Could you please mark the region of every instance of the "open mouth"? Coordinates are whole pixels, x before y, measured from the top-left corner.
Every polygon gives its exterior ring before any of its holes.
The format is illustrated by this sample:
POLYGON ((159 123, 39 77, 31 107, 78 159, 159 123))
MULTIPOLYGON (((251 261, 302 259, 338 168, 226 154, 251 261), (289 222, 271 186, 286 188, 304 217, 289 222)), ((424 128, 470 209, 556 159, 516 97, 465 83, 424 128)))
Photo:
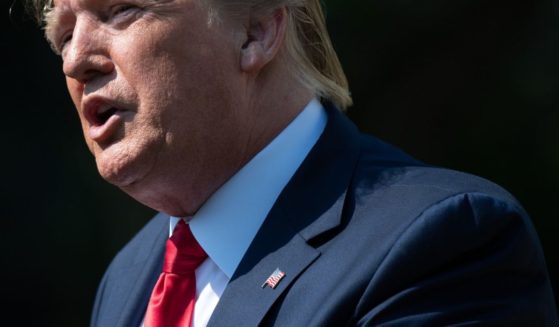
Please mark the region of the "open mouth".
POLYGON ((115 133, 123 121, 123 116, 128 111, 122 107, 115 101, 109 101, 99 97, 91 98, 84 102, 83 106, 84 112, 83 110, 84 117, 89 124, 88 129, 88 134, 91 139, 97 142, 108 142, 115 133))
POLYGON ((91 101, 87 102, 84 109, 86 118, 92 126, 102 126, 114 115, 118 113, 120 109, 110 104, 103 101, 91 101))
POLYGON ((104 125, 111 116, 115 114, 118 110, 118 109, 114 107, 110 107, 105 109, 97 111, 94 116, 94 124, 100 126, 100 125, 104 125))

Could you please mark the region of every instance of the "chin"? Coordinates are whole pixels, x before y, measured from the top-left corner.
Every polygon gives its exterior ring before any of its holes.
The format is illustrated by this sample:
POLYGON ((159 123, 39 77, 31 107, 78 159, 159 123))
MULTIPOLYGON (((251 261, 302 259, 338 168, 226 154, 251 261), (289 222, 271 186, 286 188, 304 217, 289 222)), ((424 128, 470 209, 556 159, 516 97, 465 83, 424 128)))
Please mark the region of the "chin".
POLYGON ((129 142, 117 142, 104 148, 98 147, 94 147, 94 152, 97 168, 101 176, 108 182, 120 188, 127 187, 134 184, 137 184, 144 179, 154 162, 153 150, 143 144, 139 146, 129 142))
POLYGON ((140 203, 152 209, 166 214, 171 216, 182 217, 189 215, 181 206, 185 203, 179 203, 173 194, 168 194, 164 188, 163 189, 156 187, 159 185, 155 185, 146 181, 131 183, 119 188, 140 203))
POLYGON ((120 171, 113 171, 115 170, 108 171, 100 169, 99 168, 99 172, 102 178, 109 183, 114 185, 120 188, 128 187, 136 183, 136 179, 131 176, 120 171))
POLYGON ((109 161, 101 159, 96 159, 98 171, 102 178, 109 183, 121 188, 130 186, 137 183, 140 178, 141 173, 141 169, 138 167, 134 167, 133 163, 122 160, 111 160, 109 161))

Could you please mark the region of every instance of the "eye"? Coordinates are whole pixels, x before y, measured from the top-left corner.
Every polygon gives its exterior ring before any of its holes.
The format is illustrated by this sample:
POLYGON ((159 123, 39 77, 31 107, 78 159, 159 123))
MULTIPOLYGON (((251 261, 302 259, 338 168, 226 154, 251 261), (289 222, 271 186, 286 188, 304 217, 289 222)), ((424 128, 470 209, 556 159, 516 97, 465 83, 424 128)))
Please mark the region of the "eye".
POLYGON ((137 6, 130 4, 123 4, 115 6, 111 9, 110 16, 110 17, 114 19, 118 19, 122 17, 124 17, 132 13, 134 13, 139 9, 137 6))
POLYGON ((123 13, 133 8, 133 6, 131 5, 118 5, 120 6, 116 6, 112 13, 113 16, 115 16, 119 14, 123 13))
POLYGON ((59 53, 62 53, 66 47, 70 42, 72 39, 72 33, 67 33, 69 34, 66 34, 61 38, 59 43, 58 44, 57 49, 59 53))

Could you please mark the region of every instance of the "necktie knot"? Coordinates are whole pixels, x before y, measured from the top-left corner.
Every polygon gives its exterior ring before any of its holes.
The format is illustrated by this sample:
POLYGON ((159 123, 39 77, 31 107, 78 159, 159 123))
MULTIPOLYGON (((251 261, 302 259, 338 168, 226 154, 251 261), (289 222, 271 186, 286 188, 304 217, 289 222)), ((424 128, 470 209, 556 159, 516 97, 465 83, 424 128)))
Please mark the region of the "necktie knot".
POLYGON ((175 229, 171 238, 167 242, 163 268, 163 272, 183 275, 194 273, 195 270, 208 256, 198 243, 194 237, 189 226, 181 219, 175 228, 175 229))

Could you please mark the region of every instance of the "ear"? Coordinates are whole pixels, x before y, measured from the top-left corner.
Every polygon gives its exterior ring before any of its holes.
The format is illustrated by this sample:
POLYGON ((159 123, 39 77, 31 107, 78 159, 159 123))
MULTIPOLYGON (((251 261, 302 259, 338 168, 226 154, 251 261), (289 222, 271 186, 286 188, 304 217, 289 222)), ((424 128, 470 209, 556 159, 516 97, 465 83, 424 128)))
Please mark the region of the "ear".
POLYGON ((287 9, 284 7, 273 10, 272 14, 255 16, 251 15, 248 29, 246 31, 246 39, 241 49, 241 71, 248 73, 254 73, 259 71, 271 61, 275 58, 284 41, 284 38, 287 26, 287 9))

